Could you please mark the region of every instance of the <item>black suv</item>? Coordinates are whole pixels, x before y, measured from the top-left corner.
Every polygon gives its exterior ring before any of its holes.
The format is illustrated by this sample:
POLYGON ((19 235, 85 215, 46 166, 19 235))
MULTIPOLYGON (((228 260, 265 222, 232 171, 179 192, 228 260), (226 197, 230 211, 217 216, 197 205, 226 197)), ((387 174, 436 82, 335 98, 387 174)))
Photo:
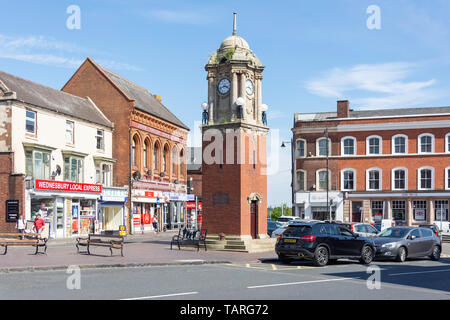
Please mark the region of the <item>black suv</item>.
POLYGON ((358 236, 343 226, 335 223, 318 222, 308 223, 300 223, 292 222, 282 234, 278 236, 275 250, 280 260, 287 263, 297 258, 312 260, 315 266, 325 266, 330 262, 334 262, 340 258, 359 259, 362 264, 370 264, 375 256, 375 248, 373 242, 366 238, 358 236))

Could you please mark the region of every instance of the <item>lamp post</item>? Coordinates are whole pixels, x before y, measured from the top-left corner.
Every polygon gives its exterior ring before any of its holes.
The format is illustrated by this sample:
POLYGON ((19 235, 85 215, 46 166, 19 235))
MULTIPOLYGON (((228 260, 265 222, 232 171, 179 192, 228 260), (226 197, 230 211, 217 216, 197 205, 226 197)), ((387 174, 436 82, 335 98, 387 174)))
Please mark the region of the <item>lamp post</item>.
POLYGON ((331 217, 331 213, 329 199, 329 163, 328 159, 329 151, 329 145, 328 132, 328 128, 326 128, 323 135, 326 139, 326 190, 327 206, 328 214, 329 212, 330 221, 332 220, 331 217))
POLYGON ((245 118, 244 117, 243 107, 245 104, 245 99, 242 97, 238 97, 235 102, 235 103, 238 107, 238 117, 241 119, 245 118))
POLYGON ((208 104, 205 102, 201 104, 201 107, 203 111, 202 116, 202 124, 207 124, 208 120, 209 113, 208 112, 208 104))
POLYGON ((262 115, 262 119, 261 119, 263 124, 267 126, 267 117, 266 113, 268 109, 268 106, 266 104, 262 104, 261 107, 262 115))
MULTIPOLYGON (((291 144, 291 197, 292 209, 294 209, 293 206, 294 208, 294 163, 293 140, 289 141, 282 141, 281 148, 286 148, 286 144, 291 144)), ((297 213, 295 209, 294 216, 297 213)))

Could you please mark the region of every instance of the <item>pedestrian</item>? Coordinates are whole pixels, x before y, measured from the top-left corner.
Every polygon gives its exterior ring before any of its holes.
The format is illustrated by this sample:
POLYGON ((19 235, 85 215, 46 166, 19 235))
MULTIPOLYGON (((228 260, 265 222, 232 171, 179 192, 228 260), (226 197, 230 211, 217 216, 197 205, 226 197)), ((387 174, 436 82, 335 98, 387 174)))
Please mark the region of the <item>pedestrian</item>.
POLYGON ((24 214, 21 214, 17 222, 16 227, 18 231, 18 233, 22 234, 21 239, 24 239, 24 234, 26 226, 26 220, 23 215, 24 214))
POLYGON ((156 233, 157 231, 158 233, 158 220, 156 214, 155 215, 153 221, 153 227, 156 233))
POLYGON ((45 223, 44 219, 42 219, 40 214, 37 214, 33 225, 34 227, 35 232, 40 235, 43 233, 45 225, 45 223))

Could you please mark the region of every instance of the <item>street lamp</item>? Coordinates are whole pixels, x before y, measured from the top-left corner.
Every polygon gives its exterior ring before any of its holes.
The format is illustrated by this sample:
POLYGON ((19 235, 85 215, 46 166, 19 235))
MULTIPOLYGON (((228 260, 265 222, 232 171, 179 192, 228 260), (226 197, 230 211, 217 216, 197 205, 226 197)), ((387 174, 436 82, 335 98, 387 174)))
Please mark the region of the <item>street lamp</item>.
POLYGON ((267 117, 266 113, 268 109, 268 106, 266 104, 262 104, 261 106, 262 116, 262 121, 264 125, 267 125, 267 117))
POLYGON ((209 113, 208 112, 208 104, 205 102, 201 104, 201 107, 203 111, 202 116, 202 124, 207 124, 208 120, 209 113))
POLYGON ((245 99, 242 97, 238 97, 235 102, 238 107, 238 114, 239 118, 243 118, 243 107, 245 104, 245 99))
MULTIPOLYGON (((286 148, 286 144, 291 144, 291 199, 292 207, 295 207, 294 206, 294 161, 293 142, 293 140, 289 141, 282 141, 281 148, 286 148)), ((294 216, 296 212, 297 211, 295 211, 294 216)), ((295 208, 291 208, 293 209, 295 208)))

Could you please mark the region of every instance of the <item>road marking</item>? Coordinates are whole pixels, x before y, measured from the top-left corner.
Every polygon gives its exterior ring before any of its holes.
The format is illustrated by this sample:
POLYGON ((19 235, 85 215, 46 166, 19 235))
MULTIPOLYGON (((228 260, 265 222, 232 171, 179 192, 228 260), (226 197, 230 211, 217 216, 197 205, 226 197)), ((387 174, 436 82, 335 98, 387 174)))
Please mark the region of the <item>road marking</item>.
POLYGON ((272 266, 272 270, 278 270, 276 266, 274 264, 270 265, 272 266))
POLYGON ((350 278, 336 279, 318 280, 310 281, 296 282, 286 283, 274 284, 266 285, 252 286, 246 288, 250 289, 263 288, 269 287, 286 286, 292 285, 309 284, 316 283, 333 282, 350 280, 361 279, 358 277, 356 278, 350 278))
POLYGON ((152 296, 142 297, 134 298, 120 299, 123 300, 139 300, 152 299, 166 297, 170 297, 186 295, 191 295, 198 294, 198 292, 188 292, 184 293, 181 293, 171 294, 152 296))
POLYGON ((389 276, 394 276, 405 275, 422 274, 429 273, 446 272, 450 272, 450 269, 446 269, 442 270, 439 270, 427 271, 413 272, 403 273, 389 274, 389 276))

